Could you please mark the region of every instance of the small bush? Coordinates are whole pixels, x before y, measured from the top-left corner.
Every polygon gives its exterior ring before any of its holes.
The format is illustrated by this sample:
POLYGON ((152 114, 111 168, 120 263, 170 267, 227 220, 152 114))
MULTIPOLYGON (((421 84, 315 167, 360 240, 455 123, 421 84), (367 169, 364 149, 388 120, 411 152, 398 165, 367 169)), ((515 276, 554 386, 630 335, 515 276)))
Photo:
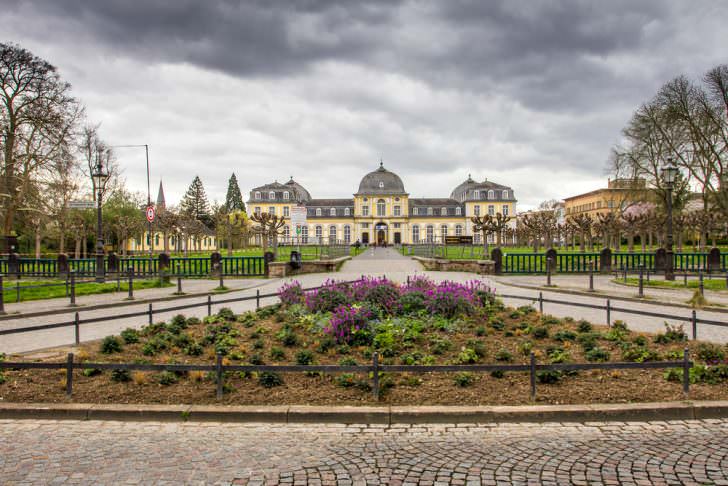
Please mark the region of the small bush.
POLYGON ((234 312, 229 308, 225 307, 223 307, 217 312, 217 316, 228 321, 234 321, 236 320, 234 312))
POLYGON ((162 385, 168 386, 177 383, 178 379, 177 375, 173 372, 168 371, 164 371, 159 374, 158 379, 158 383, 162 385))
POLYGON ((478 355, 473 349, 467 348, 458 353, 457 362, 460 364, 472 364, 478 362, 478 355))
POLYGON ((549 337, 549 333, 548 328, 544 326, 534 328, 532 333, 533 337, 537 339, 544 339, 549 337))
POLYGON ((577 336, 577 340, 582 346, 585 352, 587 352, 597 346, 597 341, 601 336, 597 333, 591 332, 587 332, 589 333, 584 333, 577 336))
POLYGON ((188 323, 187 320, 184 315, 180 314, 176 314, 170 321, 170 323, 179 327, 183 329, 187 327, 188 323))
POLYGON ((536 374, 536 377, 539 383, 546 384, 554 384, 560 381, 562 377, 562 373, 558 371, 552 370, 546 370, 542 371, 538 371, 536 374))
POLYGON ((87 377, 91 377, 99 375, 103 372, 102 371, 101 369, 91 368, 87 368, 83 369, 82 374, 87 377))
POLYGON ((487 353, 486 347, 484 342, 475 339, 467 340, 467 346, 475 352, 479 359, 481 359, 485 357, 487 353))
POLYGON ((444 354, 452 348, 452 342, 446 339, 437 338, 433 338, 430 343, 431 347, 430 349, 433 354, 440 355, 444 354))
POLYGON ((313 364, 314 360, 314 355, 312 351, 306 350, 301 350, 295 355, 297 365, 309 365, 313 364))
POLYGON ((541 317, 541 321, 543 325, 556 325, 561 323, 560 319, 554 316, 550 315, 545 315, 541 317))
POLYGON ((665 380, 672 382, 682 382, 683 376, 683 370, 677 368, 673 368, 665 371, 664 376, 665 380))
POLYGON ((195 317, 189 317, 191 318, 187 318, 186 323, 189 326, 199 325, 201 322, 199 318, 195 317))
POLYGON ((260 339, 253 341, 253 348, 256 349, 263 349, 265 345, 264 341, 260 339))
POLYGON ((356 387, 364 391, 370 391, 371 387, 370 383, 366 380, 357 377, 357 375, 353 373, 340 373, 334 380, 337 385, 346 388, 356 387))
MULTIPOLYGON (((638 335, 631 341, 635 344, 639 346, 645 346, 649 343, 646 337, 642 335, 638 335)), ((654 342, 658 342, 657 337, 656 337, 654 342)))
POLYGON ((270 388, 283 385, 283 380, 279 374, 275 372, 261 372, 258 377, 258 381, 260 385, 266 388, 270 388))
POLYGON ((588 361, 595 362, 604 362, 609 360, 610 356, 609 351, 599 347, 595 346, 585 352, 585 357, 588 361))
POLYGON ((122 351, 122 347, 121 340, 115 336, 108 336, 103 339, 101 344, 100 351, 105 354, 117 353, 122 351))
POLYGON ((276 334, 276 338, 284 345, 290 347, 297 345, 299 341, 297 335, 289 328, 283 328, 280 332, 276 334))
POLYGON ((357 366, 357 362, 354 358, 350 357, 344 357, 339 361, 339 365, 342 366, 357 366))
POLYGON ((139 333, 135 329, 131 328, 126 328, 128 329, 122 330, 120 334, 126 345, 127 344, 133 344, 139 342, 139 333))
POLYGON ((475 378, 473 374, 469 372, 459 372, 455 374, 454 379, 455 384, 461 387, 467 387, 473 384, 475 380, 475 378))
POLYGON ((551 348, 547 350, 547 355, 549 359, 552 364, 563 363, 568 362, 570 357, 569 353, 564 350, 565 349, 558 347, 554 347, 556 348, 551 348))
POLYGON ((568 341, 572 341, 576 340, 577 335, 573 331, 567 330, 560 330, 554 334, 553 338, 557 341, 562 342, 568 341))
POLYGON ((525 341, 519 345, 519 352, 520 352, 525 356, 529 356, 532 350, 534 345, 531 341, 525 341))
POLYGON ((339 354, 346 355, 350 353, 351 351, 351 349, 349 345, 343 344, 338 347, 337 350, 339 354))
POLYGON ((579 333, 587 333, 591 332, 593 328, 591 324, 588 321, 584 320, 580 320, 578 324, 577 329, 579 333))
POLYGON ((480 326, 476 328, 475 332, 476 336, 477 336, 481 337, 486 335, 487 333, 487 331, 485 327, 484 326, 480 326))
POLYGON ((248 360, 251 365, 264 365, 265 363, 261 355, 256 353, 250 356, 249 360, 248 360))
POLYGON ((492 328, 496 330, 501 331, 505 328, 505 323, 501 320, 497 318, 492 318, 489 322, 489 324, 492 328))
POLYGON ((149 382, 148 377, 148 376, 146 372, 140 371, 133 371, 132 374, 132 381, 137 385, 143 385, 149 382))
POLYGON ((696 353, 698 358, 702 361, 706 363, 714 363, 722 361, 725 359, 725 354, 722 348, 718 345, 710 343, 700 343, 697 348, 696 353))
POLYGON ((414 314, 425 310, 426 306, 426 298, 423 292, 414 291, 410 291, 401 296, 398 303, 401 310, 402 314, 414 314))
POLYGON ((114 369, 111 373, 111 380, 115 382, 128 382, 132 380, 131 374, 129 370, 119 369, 114 369))
POLYGON ((500 349, 495 355, 495 359, 498 361, 509 362, 513 360, 513 356, 511 352, 505 349, 500 349))
POLYGON ((326 335, 321 338, 321 339, 316 347, 316 353, 324 354, 335 347, 337 341, 333 337, 326 335))
POLYGON ((185 355, 186 354, 190 356, 199 356, 203 354, 204 350, 203 346, 197 342, 193 342, 189 344, 184 348, 185 355))
POLYGON ((674 342, 680 342, 687 341, 687 336, 682 325, 678 325, 672 326, 665 322, 664 324, 666 329, 665 333, 661 333, 656 335, 653 342, 660 344, 666 344, 674 342))
POLYGON ((628 361, 641 363, 651 361, 659 361, 661 357, 658 352, 645 347, 634 346, 624 347, 622 355, 623 360, 628 361))
POLYGON ((286 359, 286 355, 284 350, 281 348, 273 346, 270 351, 270 358, 276 361, 282 361, 286 359))
POLYGON ((517 310, 523 315, 527 315, 536 312, 536 310, 533 306, 527 305, 523 306, 519 306, 517 310))
POLYGON ((491 377, 499 379, 503 378, 505 375, 504 371, 500 370, 492 370, 490 374, 491 377))

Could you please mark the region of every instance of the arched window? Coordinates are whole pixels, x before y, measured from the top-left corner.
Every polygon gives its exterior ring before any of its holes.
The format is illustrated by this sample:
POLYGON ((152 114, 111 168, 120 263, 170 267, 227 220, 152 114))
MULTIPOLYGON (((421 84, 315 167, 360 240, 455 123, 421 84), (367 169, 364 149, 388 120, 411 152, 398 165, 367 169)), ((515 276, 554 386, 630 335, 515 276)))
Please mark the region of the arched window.
POLYGON ((462 236, 463 232, 463 226, 458 224, 458 225, 455 226, 455 235, 458 236, 462 236))
POLYGON ((495 195, 494 197, 494 192, 493 190, 489 190, 488 193, 488 199, 494 199, 495 195))
POLYGON ((303 244, 307 244, 308 242, 308 226, 305 226, 305 225, 301 227, 301 241, 303 244))
POLYGON ((343 229, 344 233, 344 242, 348 245, 351 241, 351 228, 349 225, 345 225, 343 229))
POLYGON ((418 225, 413 225, 412 228, 412 242, 414 243, 418 243, 420 239, 420 229, 418 225))
POLYGON ((431 207, 430 206, 427 210, 427 214, 428 216, 432 216, 433 214, 433 208, 431 207))
POLYGON ((346 216, 350 216, 350 208, 346 207, 344 210, 344 215, 346 216))
POLYGON ((504 199, 508 199, 509 195, 508 190, 503 190, 502 193, 502 198, 504 199))
POLYGON ((288 191, 284 191, 283 194, 283 199, 285 200, 289 200, 290 198, 290 193, 288 191))
POLYGON ((444 244, 444 241, 448 234, 448 229, 447 225, 442 224, 440 228, 442 241, 444 244))
POLYGON ((320 243, 322 239, 322 226, 318 225, 315 228, 315 236, 318 244, 319 243, 320 243))
POLYGON ((286 225, 283 229, 283 234, 284 242, 290 239, 290 226, 286 225))
POLYGON ((322 211, 321 208, 316 208, 316 216, 320 216, 322 215, 322 211))
POLYGON ((431 244, 434 240, 434 229, 433 225, 427 225, 426 230, 426 241, 431 244))
POLYGON ((459 216, 461 215, 461 207, 456 207, 455 212, 456 215, 459 216))
POLYGON ((381 181, 379 183, 379 188, 384 188, 384 183, 385 182, 381 181))
POLYGON ((479 199, 480 197, 480 192, 479 190, 475 190, 473 193, 473 198, 475 199, 479 199))
POLYGON ((447 216, 447 208, 443 207, 442 209, 441 207, 441 216, 447 216))
POLYGON ((417 215, 419 214, 419 208, 415 207, 414 207, 412 211, 413 211, 412 214, 416 216, 417 215))
POLYGON ((269 194, 269 198, 270 200, 274 200, 275 198, 275 193, 274 191, 270 191, 269 194))
POLYGON ((336 226, 332 225, 329 228, 329 239, 330 243, 335 243, 337 238, 337 230, 336 226))
POLYGON ((331 208, 330 211, 330 216, 336 216, 336 210, 335 208, 331 208))
POLYGON ((376 204, 377 210, 377 216, 385 216, 386 207, 386 203, 383 199, 379 199, 376 204))
POLYGON ((256 200, 260 200, 261 198, 261 193, 260 191, 256 191, 255 194, 255 198, 256 200))

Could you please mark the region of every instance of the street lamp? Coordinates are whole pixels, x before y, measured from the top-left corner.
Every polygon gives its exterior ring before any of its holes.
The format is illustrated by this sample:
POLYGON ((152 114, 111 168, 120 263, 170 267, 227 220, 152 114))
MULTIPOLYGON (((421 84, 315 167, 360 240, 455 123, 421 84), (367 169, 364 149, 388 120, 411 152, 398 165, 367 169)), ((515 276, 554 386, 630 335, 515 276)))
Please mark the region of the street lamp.
POLYGON ((97 191, 97 226, 96 249, 96 282, 101 283, 105 282, 104 254, 104 250, 102 228, 102 203, 103 187, 105 182, 109 175, 104 169, 100 159, 95 166, 91 175, 93 181, 94 187, 97 191))
POLYGON ((671 281, 675 279, 674 270, 673 237, 672 192, 678 171, 674 163, 672 158, 668 158, 666 163, 661 170, 661 173, 667 193, 667 212, 666 259, 665 280, 671 281))

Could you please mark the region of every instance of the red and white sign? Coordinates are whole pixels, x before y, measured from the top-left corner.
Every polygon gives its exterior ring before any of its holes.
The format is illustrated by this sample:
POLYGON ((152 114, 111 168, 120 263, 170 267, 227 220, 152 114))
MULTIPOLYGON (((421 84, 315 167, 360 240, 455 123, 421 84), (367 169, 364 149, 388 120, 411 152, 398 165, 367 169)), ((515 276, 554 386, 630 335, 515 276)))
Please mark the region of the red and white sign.
POLYGON ((146 219, 151 223, 154 221, 155 217, 155 210, 153 206, 148 206, 146 209, 146 219))

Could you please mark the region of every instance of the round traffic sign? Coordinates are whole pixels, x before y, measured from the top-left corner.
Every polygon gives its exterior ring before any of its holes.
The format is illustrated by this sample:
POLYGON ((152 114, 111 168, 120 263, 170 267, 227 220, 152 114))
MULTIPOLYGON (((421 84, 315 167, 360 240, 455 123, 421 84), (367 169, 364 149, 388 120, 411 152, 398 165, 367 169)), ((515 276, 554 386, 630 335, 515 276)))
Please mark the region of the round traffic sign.
POLYGON ((155 210, 153 206, 148 206, 146 209, 146 217, 147 219, 150 223, 154 221, 155 217, 155 210))

